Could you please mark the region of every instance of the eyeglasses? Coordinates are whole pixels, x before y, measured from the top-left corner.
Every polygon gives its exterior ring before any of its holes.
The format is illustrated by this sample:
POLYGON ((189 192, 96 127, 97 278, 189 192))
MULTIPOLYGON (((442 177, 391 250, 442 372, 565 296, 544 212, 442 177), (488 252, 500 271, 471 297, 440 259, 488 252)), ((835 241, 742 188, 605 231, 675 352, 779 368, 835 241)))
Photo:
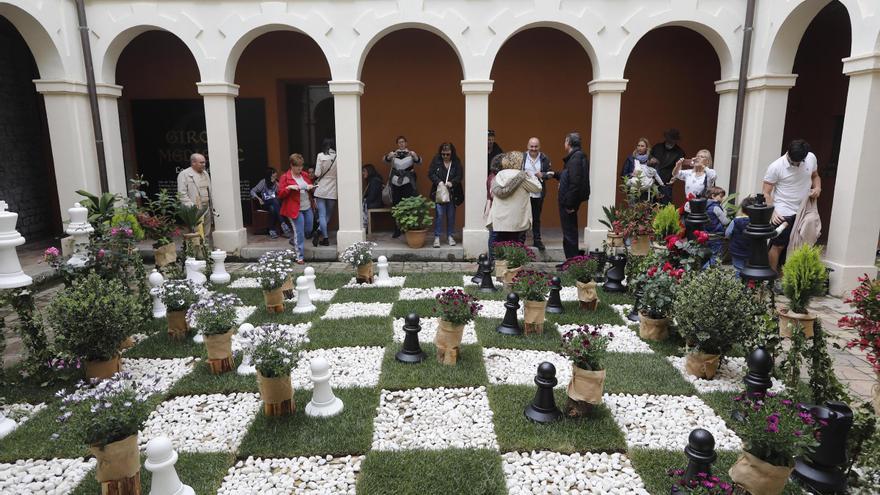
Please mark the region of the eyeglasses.
POLYGON ((451 156, 451 153, 441 153, 441 156, 451 156))

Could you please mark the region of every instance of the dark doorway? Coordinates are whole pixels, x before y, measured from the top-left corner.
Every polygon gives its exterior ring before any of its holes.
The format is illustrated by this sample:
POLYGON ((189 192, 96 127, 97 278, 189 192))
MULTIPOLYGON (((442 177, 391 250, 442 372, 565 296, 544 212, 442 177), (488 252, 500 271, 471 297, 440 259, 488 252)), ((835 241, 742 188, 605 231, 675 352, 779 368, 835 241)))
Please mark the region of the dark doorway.
POLYGON ((315 159, 320 149, 321 142, 326 138, 335 138, 335 119, 333 98, 328 85, 324 84, 307 85, 303 84, 286 84, 287 138, 290 153, 301 153, 305 160, 306 168, 313 168, 315 164, 315 159))

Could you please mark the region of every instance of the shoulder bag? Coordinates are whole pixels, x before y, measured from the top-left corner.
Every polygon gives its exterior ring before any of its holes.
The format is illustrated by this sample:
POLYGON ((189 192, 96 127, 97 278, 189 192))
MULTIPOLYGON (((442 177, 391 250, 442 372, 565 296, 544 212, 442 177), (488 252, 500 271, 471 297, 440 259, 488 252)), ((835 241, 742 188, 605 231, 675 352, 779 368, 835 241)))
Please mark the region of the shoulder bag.
POLYGON ((451 163, 447 173, 445 181, 438 183, 435 194, 435 202, 438 204, 444 204, 450 202, 450 193, 449 189, 446 185, 446 182, 448 182, 451 169, 454 165, 451 163))

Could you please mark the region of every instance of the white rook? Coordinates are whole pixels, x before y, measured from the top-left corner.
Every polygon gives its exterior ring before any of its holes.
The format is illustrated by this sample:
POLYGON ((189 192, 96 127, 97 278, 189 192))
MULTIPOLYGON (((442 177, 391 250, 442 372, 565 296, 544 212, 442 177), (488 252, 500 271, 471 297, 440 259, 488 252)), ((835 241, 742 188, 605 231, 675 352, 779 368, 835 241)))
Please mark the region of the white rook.
POLYGON ((343 409, 344 405, 340 399, 334 395, 329 381, 331 376, 329 363, 324 357, 316 357, 310 361, 310 365, 313 383, 313 393, 311 401, 306 406, 305 411, 308 416, 319 417, 329 417, 340 413, 343 409))
POLYGON ((157 269, 153 269, 148 278, 148 280, 151 286, 150 293, 153 303, 153 318, 162 318, 166 317, 167 309, 159 296, 164 281, 164 277, 162 275, 157 269))
POLYGON ((315 311, 317 309, 315 305, 311 303, 311 300, 309 292, 309 285, 305 276, 299 276, 296 280, 296 284, 297 298, 296 305, 293 310, 293 313, 307 313, 315 311))
POLYGON ((0 289, 7 289, 27 286, 32 284, 32 278, 23 272, 16 251, 16 247, 25 243, 25 238, 18 233, 15 229, 18 217, 17 213, 7 211, 7 205, 6 201, 0 201, 0 289))
POLYGON ((86 253, 89 242, 89 236, 95 229, 87 222, 88 210, 79 203, 75 203, 73 207, 68 210, 70 217, 70 222, 65 232, 73 238, 74 249, 74 253, 67 262, 68 265, 78 268, 83 267, 87 262, 87 255, 86 253))
POLYGON ((231 275, 225 270, 225 261, 227 254, 225 251, 218 249, 211 252, 211 257, 214 263, 212 273, 210 277, 210 281, 215 284, 225 285, 229 283, 231 279, 231 275))
POLYGON ((207 282, 207 278, 204 274, 206 267, 206 260, 198 260, 191 257, 186 259, 185 263, 186 273, 186 279, 190 280, 194 283, 201 286, 207 282))
POLYGON ((167 437, 161 436, 153 439, 148 442, 145 449, 147 457, 144 466, 152 475, 150 495, 194 495, 194 490, 181 482, 175 468, 179 456, 173 448, 171 442, 167 437))

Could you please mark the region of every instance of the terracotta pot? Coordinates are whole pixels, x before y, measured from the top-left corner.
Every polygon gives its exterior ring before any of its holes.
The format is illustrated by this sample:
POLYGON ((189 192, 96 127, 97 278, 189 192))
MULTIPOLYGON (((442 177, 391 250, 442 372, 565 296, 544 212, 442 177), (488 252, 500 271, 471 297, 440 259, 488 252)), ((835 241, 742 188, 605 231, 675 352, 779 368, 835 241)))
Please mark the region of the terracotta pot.
MULTIPOLYGON (((97 461, 96 478, 100 483, 116 481, 118 486, 127 486, 126 481, 139 474, 140 466, 140 458, 137 441, 139 436, 135 434, 115 442, 110 443, 102 447, 97 445, 91 445, 89 449, 97 461)), ((136 485, 132 483, 130 489, 112 493, 140 494, 140 485, 139 480, 136 485)))
POLYGON ((597 289, 596 291, 597 284, 593 281, 585 283, 576 280, 577 293, 581 308, 595 310, 597 306, 598 298, 597 289))
POLYGON ((606 370, 593 371, 584 369, 572 364, 572 377, 567 389, 567 394, 572 400, 586 402, 595 405, 601 404, 606 376, 606 370))
POLYGON ((496 259, 495 264, 495 277, 500 280, 503 278, 504 274, 507 269, 507 260, 496 259))
POLYGON ((154 249, 155 265, 161 268, 177 261, 176 246, 173 242, 154 249))
POLYGON ((620 234, 615 234, 610 231, 607 235, 607 242, 608 246, 613 248, 620 247, 624 247, 625 243, 624 236, 620 234))
POLYGON ((207 351, 208 359, 218 360, 225 359, 232 357, 231 337, 233 333, 231 329, 227 332, 222 334, 208 335, 204 335, 204 341, 207 351))
POLYGON ((744 488, 750 493, 764 495, 776 495, 781 494, 794 467, 776 466, 759 459, 748 452, 743 452, 738 459, 728 471, 732 481, 744 488))
POLYGON ((641 338, 649 340, 660 341, 666 340, 668 337, 669 318, 659 318, 661 319, 650 318, 645 312, 640 312, 639 325, 639 334, 641 338))
POLYGON ((418 249, 424 246, 426 237, 427 229, 422 229, 420 230, 410 230, 405 232, 405 236, 407 244, 410 248, 414 249, 418 249))
POLYGON ((814 334, 813 327, 817 316, 809 313, 804 314, 792 312, 789 308, 779 307, 777 311, 779 318, 779 327, 780 335, 784 337, 791 338, 793 332, 796 328, 798 323, 802 326, 804 335, 808 338, 812 338, 814 334))
POLYGON ((435 335, 434 344, 439 347, 451 348, 460 346, 465 325, 463 324, 454 324, 441 318, 438 321, 438 329, 435 335))
POLYGON ((282 312, 284 308, 283 286, 272 290, 263 290, 264 300, 267 310, 271 312, 282 312))
POLYGON ((268 404, 278 404, 293 398, 293 389, 290 375, 279 377, 265 377, 258 370, 257 375, 259 389, 262 401, 268 404))
POLYGON ((650 251, 650 236, 646 235, 638 235, 631 239, 630 251, 632 253, 630 254, 642 256, 647 255, 650 251))
POLYGON ((132 348, 135 344, 133 338, 129 336, 121 342, 119 347, 120 351, 132 348))
POLYGON ((117 372, 121 371, 121 362, 119 354, 116 354, 112 359, 104 361, 85 361, 85 375, 87 380, 92 378, 103 379, 111 378, 117 372))
POLYGON ((518 267, 514 268, 508 268, 504 271, 503 276, 503 281, 505 289, 509 291, 511 288, 513 282, 513 278, 515 277, 517 273, 522 270, 522 267, 518 267))
POLYGON ((542 334, 545 318, 545 314, 547 301, 536 301, 524 300, 524 333, 527 335, 531 333, 535 333, 542 334))
POLYGON ((371 260, 368 264, 360 265, 356 268, 356 282, 360 284, 369 283, 373 283, 374 274, 373 269, 373 263, 371 260))
POLYGON ((686 357, 685 367, 688 373, 695 377, 709 380, 713 379, 717 372, 720 362, 720 355, 711 354, 707 354, 697 351, 689 353, 686 357))
POLYGON ((169 337, 174 340, 179 340, 184 338, 188 333, 190 329, 185 317, 186 313, 185 311, 167 311, 166 316, 167 320, 169 337))

